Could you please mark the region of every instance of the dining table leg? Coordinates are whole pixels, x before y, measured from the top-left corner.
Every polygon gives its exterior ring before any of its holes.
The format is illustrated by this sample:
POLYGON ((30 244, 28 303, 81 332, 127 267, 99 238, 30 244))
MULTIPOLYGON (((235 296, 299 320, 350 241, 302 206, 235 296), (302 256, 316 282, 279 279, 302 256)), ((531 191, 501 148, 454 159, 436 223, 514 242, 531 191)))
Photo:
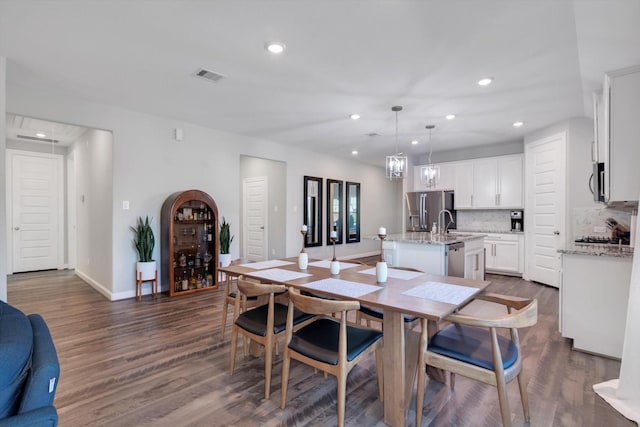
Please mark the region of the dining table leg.
POLYGON ((384 346, 383 350, 384 422, 392 426, 405 426, 415 378, 416 378, 417 356, 419 341, 419 333, 405 330, 402 313, 384 309, 383 326, 383 334, 384 346))

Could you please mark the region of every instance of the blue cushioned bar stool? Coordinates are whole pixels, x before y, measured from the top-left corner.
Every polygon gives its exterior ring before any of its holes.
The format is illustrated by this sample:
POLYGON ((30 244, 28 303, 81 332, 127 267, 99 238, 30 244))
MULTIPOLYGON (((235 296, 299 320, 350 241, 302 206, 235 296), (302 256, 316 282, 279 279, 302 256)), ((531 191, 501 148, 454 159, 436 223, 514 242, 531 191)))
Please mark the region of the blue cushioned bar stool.
POLYGON ((347 375, 356 364, 370 353, 375 351, 379 398, 382 400, 382 333, 377 330, 347 324, 347 311, 358 310, 361 305, 356 301, 340 301, 302 295, 291 289, 289 293, 290 302, 287 320, 286 339, 283 362, 281 408, 285 409, 290 364, 291 358, 335 376, 337 380, 338 427, 344 426, 346 387, 347 375), (314 321, 296 331, 294 325, 296 309, 312 314, 319 315, 314 321), (340 312, 339 320, 328 316, 340 312))
MULTIPOLYGON (((248 281, 240 276, 237 283, 239 297, 235 298, 234 315, 234 324, 232 330, 230 361, 230 371, 232 375, 235 367, 235 361, 238 333, 264 346, 265 354, 265 398, 269 398, 270 394, 273 348, 276 344, 276 337, 285 331, 287 315, 287 306, 275 302, 275 295, 287 292, 285 285, 264 284, 248 281), (246 298, 257 297, 268 296, 267 303, 240 313, 241 304, 246 307, 246 298)), ((299 326, 312 319, 312 315, 296 311, 293 316, 293 324, 299 326)), ((245 357, 247 352, 245 339, 244 351, 245 357)))
POLYGON ((454 374, 459 374, 497 387, 503 426, 511 426, 511 417, 505 385, 516 377, 518 381, 525 421, 530 421, 529 408, 525 381, 522 371, 523 358, 518 335, 518 328, 533 326, 537 321, 537 300, 526 299, 488 293, 479 295, 476 299, 488 301, 506 306, 508 313, 489 318, 460 314, 452 314, 444 319, 452 324, 437 332, 429 340, 426 319, 422 319, 421 349, 418 366, 423 368, 419 369, 416 402, 416 426, 420 426, 423 407, 425 380, 424 364, 451 372, 451 388, 454 388, 454 374), (510 329, 510 338, 496 334, 499 328, 510 329))

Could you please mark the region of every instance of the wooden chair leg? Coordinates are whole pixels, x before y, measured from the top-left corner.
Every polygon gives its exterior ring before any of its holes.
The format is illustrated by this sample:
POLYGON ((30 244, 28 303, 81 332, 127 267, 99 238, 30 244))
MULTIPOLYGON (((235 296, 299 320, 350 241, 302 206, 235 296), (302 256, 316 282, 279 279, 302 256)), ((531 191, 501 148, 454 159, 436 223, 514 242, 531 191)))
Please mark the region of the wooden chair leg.
POLYGON ((455 373, 451 372, 450 375, 450 388, 453 390, 455 386, 455 373))
POLYGON ((417 380, 416 403, 416 427, 421 426, 421 422, 424 402, 424 398, 426 377, 426 368, 425 364, 424 351, 421 349, 418 361, 418 376, 417 380))
POLYGON ((526 382, 524 376, 521 371, 517 378, 519 386, 520 393, 523 409, 525 421, 530 422, 530 417, 529 406, 526 388, 526 382))
POLYGON ((269 399, 270 395, 271 379, 272 364, 273 352, 273 343, 271 339, 268 339, 264 347, 265 355, 265 399, 269 399))
POLYGON ((382 348, 378 348, 375 352, 376 369, 378 384, 379 399, 382 403, 384 400, 384 394, 383 389, 384 391, 383 374, 383 367, 382 348))
POLYGON ((337 423, 338 427, 343 427, 344 425, 345 412, 346 400, 346 374, 343 372, 337 374, 337 397, 338 413, 337 417, 338 417, 337 423))
POLYGON ((281 409, 285 408, 287 393, 288 382, 290 366, 290 359, 288 356, 288 350, 289 349, 285 348, 283 357, 282 366, 281 391, 281 401, 280 405, 281 409))
POLYGON ((505 380, 503 376, 497 376, 497 382, 496 386, 497 388, 500 408, 502 417, 503 427, 511 427, 511 417, 507 393, 505 380))
POLYGON ((225 295, 225 300, 223 306, 221 324, 221 340, 224 340, 224 337, 225 333, 228 314, 228 309, 229 303, 225 295))
POLYGON ((231 342, 230 357, 230 373, 233 374, 234 372, 235 360, 236 354, 237 340, 237 336, 238 334, 234 327, 232 330, 231 342))

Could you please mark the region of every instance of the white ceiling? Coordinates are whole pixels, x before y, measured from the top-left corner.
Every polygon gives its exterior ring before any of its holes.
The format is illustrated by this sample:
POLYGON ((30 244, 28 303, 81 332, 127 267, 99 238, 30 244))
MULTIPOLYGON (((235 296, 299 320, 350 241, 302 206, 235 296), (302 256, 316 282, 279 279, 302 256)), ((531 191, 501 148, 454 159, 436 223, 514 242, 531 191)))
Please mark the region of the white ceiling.
POLYGON ((591 92, 600 88, 604 72, 640 63, 640 0, 479 0, 418 1, 342 0, 90 1, 50 1, 4 0, 0 2, 0 54, 8 59, 8 85, 26 85, 44 90, 63 90, 80 98, 167 117, 222 130, 349 157, 356 148, 362 161, 381 165, 383 155, 395 151, 395 119, 390 106, 401 105, 405 108, 399 115, 399 150, 413 155, 427 152, 425 124, 436 124, 432 139, 434 152, 481 145, 518 141, 526 134, 568 117, 591 116, 591 92), (200 66, 227 76, 215 84, 191 76, 200 66), (268 55, 263 46, 269 40, 283 41, 288 48, 281 56, 268 55), (495 82, 487 88, 475 84, 483 76, 494 76, 495 82), (356 111, 363 117, 356 122, 347 117, 356 111), (520 129, 511 126, 516 119, 526 122, 520 129), (458 115, 452 122, 443 118, 448 112, 458 115), (412 138, 422 142, 411 147, 412 138))
POLYGON ((8 113, 6 118, 7 128, 7 139, 18 141, 26 141, 47 144, 54 143, 59 146, 68 146, 75 141, 88 130, 88 128, 38 119, 8 113))

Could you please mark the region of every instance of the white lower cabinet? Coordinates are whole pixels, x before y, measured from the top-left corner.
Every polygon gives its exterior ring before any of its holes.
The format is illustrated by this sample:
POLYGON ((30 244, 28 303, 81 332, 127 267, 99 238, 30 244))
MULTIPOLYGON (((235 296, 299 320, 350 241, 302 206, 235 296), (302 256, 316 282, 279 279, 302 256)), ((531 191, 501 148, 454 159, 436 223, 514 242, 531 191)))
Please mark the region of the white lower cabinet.
POLYGON ((506 233, 504 234, 495 234, 491 233, 485 238, 486 262, 486 271, 507 274, 512 274, 517 275, 523 273, 523 261, 522 257, 524 245, 523 244, 523 235, 506 233))
POLYGON ((562 254, 562 280, 560 290, 560 331, 563 337, 573 338, 573 348, 621 359, 625 332, 632 265, 632 258, 570 254, 562 254))
POLYGON ((464 278, 476 280, 484 280, 485 267, 483 239, 477 239, 475 240, 465 241, 465 251, 464 274, 464 278))

